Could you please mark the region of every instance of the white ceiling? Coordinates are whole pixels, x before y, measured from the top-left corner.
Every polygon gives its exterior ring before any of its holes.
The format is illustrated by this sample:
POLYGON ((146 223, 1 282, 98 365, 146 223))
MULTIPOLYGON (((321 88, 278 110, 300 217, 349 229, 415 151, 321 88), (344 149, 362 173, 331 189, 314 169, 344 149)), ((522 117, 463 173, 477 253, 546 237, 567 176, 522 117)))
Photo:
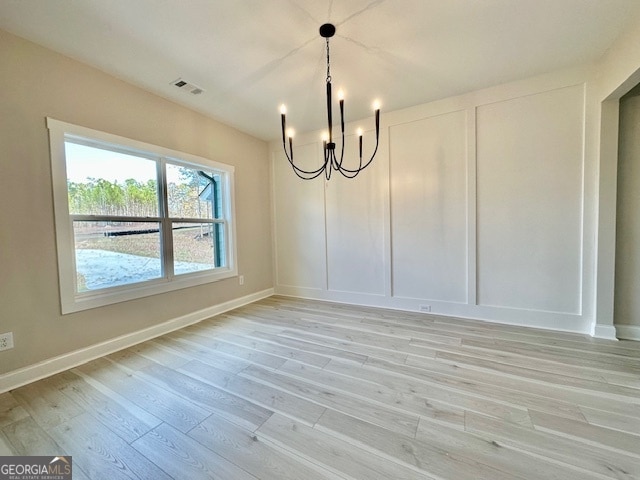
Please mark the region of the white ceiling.
POLYGON ((265 140, 279 138, 279 104, 288 104, 288 120, 299 132, 320 129, 326 121, 324 89, 326 70, 325 43, 318 33, 319 25, 329 21, 337 26, 337 34, 331 41, 331 72, 335 88, 342 87, 346 94, 345 106, 347 121, 370 117, 371 99, 379 98, 385 112, 597 60, 640 13, 640 0, 0 0, 0 28, 11 32, 96 67, 143 88, 204 113, 265 140), (206 90, 197 97, 183 92, 170 84, 180 77, 206 90))

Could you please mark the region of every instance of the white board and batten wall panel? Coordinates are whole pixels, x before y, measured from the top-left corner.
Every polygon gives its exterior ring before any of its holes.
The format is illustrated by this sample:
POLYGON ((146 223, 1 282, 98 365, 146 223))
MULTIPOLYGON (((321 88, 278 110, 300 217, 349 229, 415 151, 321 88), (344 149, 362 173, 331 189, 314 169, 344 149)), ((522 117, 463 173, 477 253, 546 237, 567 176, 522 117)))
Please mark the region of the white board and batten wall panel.
MULTIPOLYGON (((430 304, 434 313, 588 333, 591 320, 584 317, 582 289, 585 273, 582 263, 584 256, 584 215, 585 149, 585 73, 573 72, 508 85, 381 115, 381 149, 372 166, 355 180, 332 178, 328 184, 321 178, 308 182, 296 178, 281 153, 281 144, 273 142, 276 279, 276 292, 288 295, 411 310, 430 304)), ((317 131, 302 137, 295 155, 320 162, 321 152, 317 131)))
POLYGON ((477 107, 477 219, 478 303, 482 305, 573 314, 580 314, 581 300, 582 219, 584 91, 582 85, 564 88, 477 107))
MULTIPOLYGON (((273 153, 274 190, 274 210, 276 238, 275 245, 276 269, 276 285, 319 290, 326 289, 326 250, 324 194, 322 181, 303 181, 294 174, 282 150, 273 153)), ((304 145, 297 145, 294 152, 296 164, 304 169, 311 170, 317 168, 320 164, 319 151, 316 142, 304 145)))
MULTIPOLYGON (((330 180, 325 185, 327 219, 326 220, 327 235, 328 291, 374 295, 385 295, 385 205, 388 170, 384 156, 375 157, 374 163, 353 179, 349 179, 334 171, 330 180)), ((357 136, 351 135, 346 137, 343 166, 352 170, 358 167, 358 151, 357 136)), ((375 131, 365 131, 363 137, 363 162, 368 161, 375 146, 375 131)))
POLYGON ((393 296, 398 297, 463 303, 467 301, 467 126, 466 111, 458 111, 410 122, 391 126, 389 130, 390 139, 391 183, 391 219, 393 296))

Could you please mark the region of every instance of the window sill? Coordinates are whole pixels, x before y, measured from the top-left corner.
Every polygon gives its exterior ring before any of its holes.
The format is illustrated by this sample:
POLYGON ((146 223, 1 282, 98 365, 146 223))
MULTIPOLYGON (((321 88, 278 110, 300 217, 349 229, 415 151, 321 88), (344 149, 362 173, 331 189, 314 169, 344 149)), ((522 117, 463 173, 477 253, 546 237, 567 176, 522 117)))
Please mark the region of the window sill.
POLYGON ((122 302, 197 286, 212 283, 237 276, 237 270, 222 268, 213 273, 206 273, 198 272, 174 278, 170 281, 166 279, 153 280, 137 284, 131 284, 76 294, 69 298, 62 298, 62 314, 68 314, 122 302))

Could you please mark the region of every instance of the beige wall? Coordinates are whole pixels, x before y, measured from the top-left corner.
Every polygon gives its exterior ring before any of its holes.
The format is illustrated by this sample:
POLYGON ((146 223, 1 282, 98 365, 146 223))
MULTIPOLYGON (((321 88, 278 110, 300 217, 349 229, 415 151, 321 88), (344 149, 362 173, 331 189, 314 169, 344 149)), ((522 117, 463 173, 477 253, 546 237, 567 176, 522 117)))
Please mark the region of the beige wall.
POLYGON ((63 354, 130 333, 228 301, 271 288, 272 278, 269 167, 266 143, 85 65, 0 30, 0 252, 0 333, 13 331, 16 348, 0 353, 0 375, 63 354), (45 120, 47 116, 72 123, 208 158, 236 166, 236 202, 239 273, 245 276, 245 286, 240 286, 236 278, 64 316, 60 312, 48 136, 45 120))

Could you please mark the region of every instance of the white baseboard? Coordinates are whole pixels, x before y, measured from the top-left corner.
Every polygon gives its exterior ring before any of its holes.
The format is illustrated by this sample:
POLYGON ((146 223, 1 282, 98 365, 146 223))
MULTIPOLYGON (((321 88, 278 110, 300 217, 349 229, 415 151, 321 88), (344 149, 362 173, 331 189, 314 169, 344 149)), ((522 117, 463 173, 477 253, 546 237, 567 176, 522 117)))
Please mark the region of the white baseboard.
MULTIPOLYGON (((431 306, 431 314, 443 316, 475 320, 493 323, 527 327, 563 332, 586 334, 592 334, 592 327, 585 316, 578 313, 541 311, 483 305, 476 305, 458 302, 448 302, 433 300, 397 297, 378 294, 369 294, 335 291, 298 287, 278 285, 275 289, 276 294, 285 296, 371 307, 376 307, 413 312, 419 312, 419 304, 427 304, 431 306)), ((615 339, 615 330, 611 329, 611 338, 615 339)))
POLYGON ((640 341, 640 326, 632 325, 615 325, 616 333, 619 339, 631 340, 640 341))
POLYGON ((616 328, 612 325, 600 325, 596 324, 593 328, 591 335, 592 336, 597 338, 613 340, 617 340, 616 332, 616 328))
POLYGON ((214 316, 273 295, 274 289, 268 289, 206 308, 133 333, 114 338, 107 341, 51 358, 29 366, 0 375, 0 393, 8 391, 49 376, 56 374, 95 359, 193 324, 214 316))

